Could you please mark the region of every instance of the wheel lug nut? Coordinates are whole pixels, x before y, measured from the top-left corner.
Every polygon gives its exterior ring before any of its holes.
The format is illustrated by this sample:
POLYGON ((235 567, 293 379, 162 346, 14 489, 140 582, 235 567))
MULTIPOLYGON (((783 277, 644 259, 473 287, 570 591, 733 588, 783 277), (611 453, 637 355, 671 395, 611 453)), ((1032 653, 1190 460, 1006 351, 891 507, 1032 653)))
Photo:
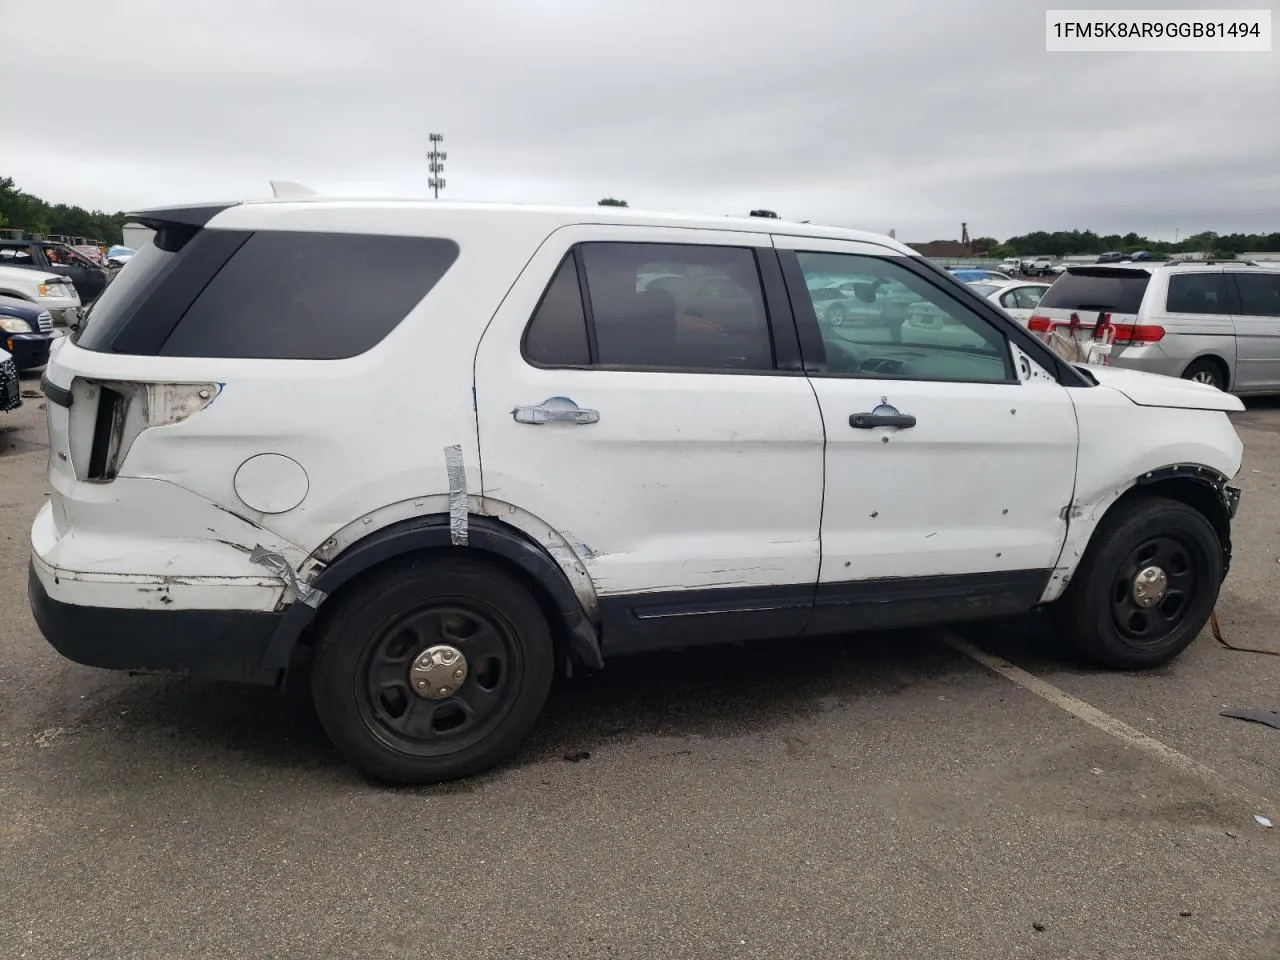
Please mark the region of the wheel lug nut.
POLYGON ((455 670, 453 675, 455 679, 459 680, 463 679, 464 673, 461 669, 457 669, 459 670, 455 670))

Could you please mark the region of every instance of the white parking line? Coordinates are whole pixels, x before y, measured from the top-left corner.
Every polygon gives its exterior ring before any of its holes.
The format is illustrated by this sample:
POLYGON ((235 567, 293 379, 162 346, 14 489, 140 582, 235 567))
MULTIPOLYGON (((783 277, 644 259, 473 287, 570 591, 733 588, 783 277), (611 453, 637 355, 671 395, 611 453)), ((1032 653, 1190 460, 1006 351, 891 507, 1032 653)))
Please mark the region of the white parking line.
POLYGON ((1093 706, 1073 696, 1000 657, 975 647, 949 630, 937 630, 934 635, 943 643, 1079 719, 1131 746, 1155 756, 1184 773, 1200 778, 1219 790, 1247 803, 1259 814, 1276 808, 1273 801, 1224 777, 1211 768, 1093 706))

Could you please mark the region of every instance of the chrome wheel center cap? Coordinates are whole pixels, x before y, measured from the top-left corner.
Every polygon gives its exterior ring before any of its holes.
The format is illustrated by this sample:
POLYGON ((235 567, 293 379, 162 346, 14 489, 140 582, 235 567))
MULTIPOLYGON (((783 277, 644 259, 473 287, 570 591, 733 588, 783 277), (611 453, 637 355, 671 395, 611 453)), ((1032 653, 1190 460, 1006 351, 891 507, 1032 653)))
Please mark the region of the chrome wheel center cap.
POLYGON ((1157 566, 1148 566, 1138 572, 1134 578, 1132 586, 1132 594, 1134 602, 1140 607, 1149 608, 1160 602, 1167 590, 1168 584, 1167 575, 1163 569, 1157 566))
POLYGON ((415 658, 409 672, 410 685, 416 694, 430 700, 440 700, 453 696, 465 681, 468 669, 464 655, 456 647, 441 644, 429 647, 415 658))

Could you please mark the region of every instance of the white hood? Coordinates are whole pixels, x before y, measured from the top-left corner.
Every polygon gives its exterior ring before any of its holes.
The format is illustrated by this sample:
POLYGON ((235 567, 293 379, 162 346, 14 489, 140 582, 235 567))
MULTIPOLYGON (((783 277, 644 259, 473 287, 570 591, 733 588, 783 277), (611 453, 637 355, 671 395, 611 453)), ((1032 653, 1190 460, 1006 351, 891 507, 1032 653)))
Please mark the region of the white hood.
POLYGON ((1089 366, 1082 368, 1088 375, 1092 375, 1101 385, 1115 389, 1137 404, 1143 406, 1201 410, 1240 411, 1245 409, 1241 399, 1207 384, 1112 366, 1089 366))

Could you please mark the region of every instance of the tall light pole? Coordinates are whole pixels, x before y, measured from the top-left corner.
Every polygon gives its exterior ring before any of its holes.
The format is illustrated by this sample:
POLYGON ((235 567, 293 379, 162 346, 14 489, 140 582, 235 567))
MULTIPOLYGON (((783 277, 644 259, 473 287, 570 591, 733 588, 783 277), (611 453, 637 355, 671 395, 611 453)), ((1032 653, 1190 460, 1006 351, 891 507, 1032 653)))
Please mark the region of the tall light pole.
POLYGON ((445 188, 447 182, 443 176, 444 162, 447 158, 447 153, 440 149, 444 139, 441 133, 429 133, 429 139, 431 146, 426 155, 429 162, 429 170, 431 174, 428 184, 432 189, 434 198, 438 198, 439 191, 445 188))

